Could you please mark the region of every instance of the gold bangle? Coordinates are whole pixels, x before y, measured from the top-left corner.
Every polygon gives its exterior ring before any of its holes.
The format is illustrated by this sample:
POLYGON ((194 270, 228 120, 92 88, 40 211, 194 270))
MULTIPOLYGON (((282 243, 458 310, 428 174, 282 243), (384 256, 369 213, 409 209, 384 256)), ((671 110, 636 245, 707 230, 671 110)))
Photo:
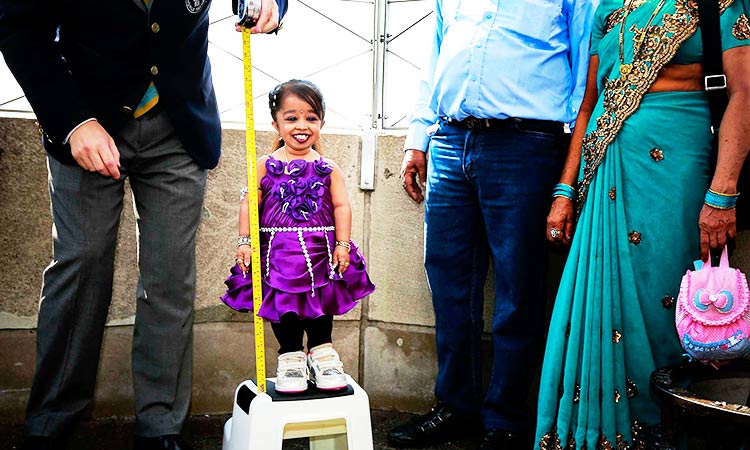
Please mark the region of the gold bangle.
POLYGON ((728 210, 735 209, 736 207, 736 205, 726 206, 721 206, 714 204, 707 202, 709 201, 704 201, 704 204, 712 208, 720 210, 728 210))
POLYGON ((737 197, 741 194, 738 192, 734 194, 721 193, 713 190, 709 188, 708 191, 716 195, 717 195, 725 197, 737 197))

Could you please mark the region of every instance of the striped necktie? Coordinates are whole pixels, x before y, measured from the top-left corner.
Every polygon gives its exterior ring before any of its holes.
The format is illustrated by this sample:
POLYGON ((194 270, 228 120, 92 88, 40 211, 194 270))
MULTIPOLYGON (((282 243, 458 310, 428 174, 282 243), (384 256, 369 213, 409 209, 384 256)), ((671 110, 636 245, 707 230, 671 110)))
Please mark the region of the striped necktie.
MULTIPOLYGON (((136 108, 133 114, 135 118, 137 118, 143 115, 153 108, 157 104, 159 100, 159 95, 157 90, 152 80, 140 102, 136 108)), ((146 7, 150 9, 153 0, 143 0, 146 7)))

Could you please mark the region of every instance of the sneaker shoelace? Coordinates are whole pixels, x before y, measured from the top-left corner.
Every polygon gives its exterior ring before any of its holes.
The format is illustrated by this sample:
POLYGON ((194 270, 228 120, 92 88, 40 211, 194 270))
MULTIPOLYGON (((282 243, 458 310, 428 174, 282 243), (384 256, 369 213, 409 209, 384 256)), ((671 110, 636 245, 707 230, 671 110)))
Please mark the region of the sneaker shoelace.
POLYGON ((332 348, 324 348, 315 351, 312 355, 313 362, 320 368, 322 375, 337 375, 343 373, 343 365, 337 352, 332 348))
POLYGON ((303 353, 299 355, 286 355, 279 358, 278 365, 278 372, 287 378, 302 378, 306 377, 305 370, 305 357, 303 353))

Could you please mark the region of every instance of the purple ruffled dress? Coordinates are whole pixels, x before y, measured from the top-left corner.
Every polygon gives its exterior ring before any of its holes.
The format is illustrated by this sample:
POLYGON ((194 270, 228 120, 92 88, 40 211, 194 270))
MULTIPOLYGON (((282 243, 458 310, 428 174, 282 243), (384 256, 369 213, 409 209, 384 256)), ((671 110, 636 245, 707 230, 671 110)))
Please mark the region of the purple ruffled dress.
MULTIPOLYGON (((261 271, 262 275, 263 299, 258 316, 277 323, 283 314, 293 312, 303 319, 313 319, 324 315, 341 315, 355 307, 356 301, 372 293, 376 288, 367 275, 365 259, 356 245, 351 242, 350 267, 342 275, 335 271, 332 264, 332 254, 335 243, 333 208, 330 190, 332 166, 321 159, 311 162, 299 159, 286 163, 269 156, 266 162, 267 173, 260 182, 263 197, 260 206, 261 271)), ((228 290, 221 300, 233 309, 240 311, 253 311, 251 273, 244 276, 236 264, 225 282, 228 290)))

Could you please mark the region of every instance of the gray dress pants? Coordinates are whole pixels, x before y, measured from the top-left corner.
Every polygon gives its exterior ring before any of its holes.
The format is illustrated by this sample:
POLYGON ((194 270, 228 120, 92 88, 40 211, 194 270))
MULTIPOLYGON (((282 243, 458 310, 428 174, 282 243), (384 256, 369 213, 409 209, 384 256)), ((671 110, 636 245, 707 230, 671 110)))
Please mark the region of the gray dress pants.
POLYGON ((92 400, 104 327, 111 299, 116 239, 123 202, 125 177, 130 180, 136 213, 139 273, 135 323, 131 358, 135 396, 136 434, 147 437, 178 433, 187 415, 191 394, 193 305, 195 288, 195 237, 201 214, 207 171, 195 164, 176 135, 168 115, 158 108, 137 119, 132 119, 114 139, 121 154, 121 179, 116 180, 48 159, 49 181, 53 218, 53 261, 45 271, 39 312, 36 367, 27 413, 27 433, 36 436, 58 436, 66 433, 92 400))

